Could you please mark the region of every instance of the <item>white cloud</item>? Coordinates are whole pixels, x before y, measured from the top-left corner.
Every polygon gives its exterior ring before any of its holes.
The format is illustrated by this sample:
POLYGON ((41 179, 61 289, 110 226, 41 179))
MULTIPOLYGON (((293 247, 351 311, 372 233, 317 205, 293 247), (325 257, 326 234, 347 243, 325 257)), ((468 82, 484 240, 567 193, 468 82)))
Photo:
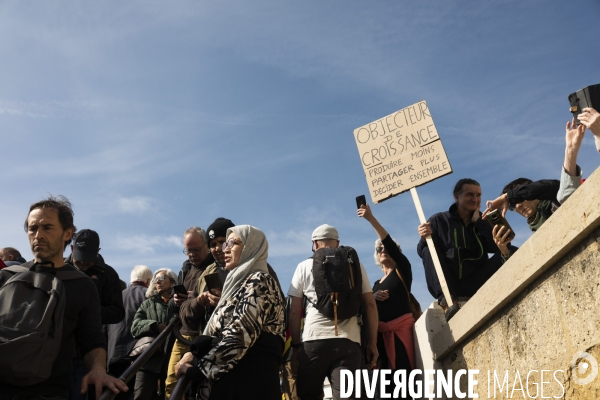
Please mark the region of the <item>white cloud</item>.
POLYGON ((180 237, 173 235, 136 235, 130 236, 118 235, 118 239, 114 242, 114 247, 122 250, 141 254, 146 253, 154 253, 160 250, 179 248, 183 248, 183 243, 180 237))
POLYGON ((139 196, 135 196, 130 198, 122 197, 117 200, 117 206, 119 211, 124 213, 131 214, 141 214, 149 212, 157 212, 156 207, 156 202, 152 199, 148 197, 139 196))

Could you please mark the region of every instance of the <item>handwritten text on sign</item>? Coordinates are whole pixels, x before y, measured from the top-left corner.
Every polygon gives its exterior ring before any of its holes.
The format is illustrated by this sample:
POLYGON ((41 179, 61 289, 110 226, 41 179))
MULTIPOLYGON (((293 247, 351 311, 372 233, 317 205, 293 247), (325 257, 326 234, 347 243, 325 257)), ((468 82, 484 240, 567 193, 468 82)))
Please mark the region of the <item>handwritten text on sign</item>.
POLYGON ((452 173, 451 167, 446 155, 426 102, 421 101, 383 118, 358 128, 354 130, 354 134, 373 203, 378 203, 410 189, 424 184, 445 175, 452 173))

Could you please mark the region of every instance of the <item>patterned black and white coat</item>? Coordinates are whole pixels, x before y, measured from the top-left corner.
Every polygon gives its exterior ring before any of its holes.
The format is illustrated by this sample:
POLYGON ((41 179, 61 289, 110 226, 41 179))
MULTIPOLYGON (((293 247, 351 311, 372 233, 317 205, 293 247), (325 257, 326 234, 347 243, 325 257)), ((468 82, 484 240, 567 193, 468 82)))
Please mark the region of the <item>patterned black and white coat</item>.
POLYGON ((263 272, 255 272, 250 274, 225 305, 216 310, 208 324, 208 335, 221 338, 221 342, 199 361, 198 367, 209 381, 215 381, 234 368, 247 351, 256 341, 261 332, 267 332, 281 337, 282 342, 285 338, 284 303, 278 284, 272 276, 263 272))

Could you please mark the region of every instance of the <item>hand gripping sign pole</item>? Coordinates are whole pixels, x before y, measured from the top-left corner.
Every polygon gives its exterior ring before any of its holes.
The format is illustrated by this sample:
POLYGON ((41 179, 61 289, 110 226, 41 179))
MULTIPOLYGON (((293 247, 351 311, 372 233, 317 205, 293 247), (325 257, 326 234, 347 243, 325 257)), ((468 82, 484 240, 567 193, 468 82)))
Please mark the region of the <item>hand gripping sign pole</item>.
MULTIPOLYGON (((432 258, 435 268, 437 276, 445 298, 447 303, 449 307, 453 307, 454 304, 450 295, 449 291, 437 252, 435 249, 434 243, 430 234, 425 239, 430 250, 430 254, 432 258)), ((411 188, 410 190, 417 212, 419 219, 422 224, 427 222, 419 199, 416 188, 411 188)))
MULTIPOLYGON (((453 172, 450 165, 426 102, 424 100, 354 130, 354 134, 362 164, 373 203, 377 204, 410 189, 421 224, 426 222, 426 220, 415 188, 453 172)), ((432 238, 429 235, 426 239, 439 281, 447 303, 451 308, 453 304, 432 238)))

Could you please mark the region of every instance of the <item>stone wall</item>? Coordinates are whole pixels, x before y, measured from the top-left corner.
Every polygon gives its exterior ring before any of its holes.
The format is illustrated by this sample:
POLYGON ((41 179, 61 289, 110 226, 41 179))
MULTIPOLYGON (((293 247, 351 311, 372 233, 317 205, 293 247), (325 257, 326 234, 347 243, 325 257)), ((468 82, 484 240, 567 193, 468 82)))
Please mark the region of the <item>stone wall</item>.
MULTIPOLYGON (((493 372, 488 386, 487 372, 496 370, 501 383, 507 370, 509 391, 501 395, 497 384, 496 398, 529 398, 526 391, 511 391, 516 379, 516 389, 520 387, 519 378, 515 379, 517 369, 522 381, 523 389, 527 388, 527 375, 532 369, 539 372, 530 374, 529 387, 531 397, 535 397, 541 381, 539 370, 549 370, 553 372, 545 375, 544 396, 569 399, 600 399, 600 376, 585 386, 577 385, 573 380, 571 368, 572 359, 577 351, 584 350, 600 360, 600 299, 599 291, 600 263, 600 228, 591 235, 511 302, 460 346, 452 351, 441 360, 441 369, 479 369, 478 398, 488 398, 488 388, 493 399, 493 372), (561 384, 554 379, 553 373, 558 370, 566 372, 555 374, 561 384)), ((592 372, 590 367, 587 372, 579 375, 583 379, 592 372)))
MULTIPOLYGON (((600 361, 600 168, 586 182, 521 248, 447 324, 440 310, 432 307, 415 324, 418 359, 422 369, 458 370, 462 369, 479 370, 477 387, 479 398, 518 399, 541 398, 541 371, 544 370, 544 398, 585 399, 600 399, 600 375, 585 385, 576 384, 592 373, 591 363, 587 370, 572 370, 573 358, 577 352, 586 351, 600 361), (498 374, 500 384, 505 383, 501 394, 497 383, 494 397, 494 370, 498 374), (503 382, 507 373, 507 383, 503 382)), ((466 390, 466 380, 462 380, 462 390, 466 390)))

